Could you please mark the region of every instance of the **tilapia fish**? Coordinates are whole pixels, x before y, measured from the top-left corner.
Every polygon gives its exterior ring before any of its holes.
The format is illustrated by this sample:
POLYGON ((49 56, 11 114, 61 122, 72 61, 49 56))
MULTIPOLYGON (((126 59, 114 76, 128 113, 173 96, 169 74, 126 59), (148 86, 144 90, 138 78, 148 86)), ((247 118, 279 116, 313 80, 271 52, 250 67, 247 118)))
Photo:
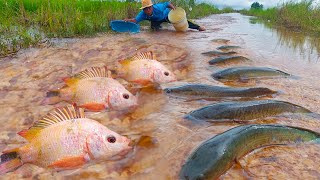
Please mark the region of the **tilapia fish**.
POLYGON ((285 113, 311 113, 311 111, 303 107, 287 102, 283 101, 271 100, 260 100, 256 101, 232 102, 226 102, 218 103, 210 105, 204 107, 193 111, 184 117, 193 120, 203 120, 213 122, 233 120, 250 120, 259 118, 263 118, 277 115, 285 113))
POLYGON ((171 96, 180 97, 200 98, 211 98, 240 97, 259 97, 263 96, 270 95, 277 93, 276 91, 271 90, 267 88, 258 87, 254 88, 232 88, 228 87, 214 86, 202 84, 188 84, 186 85, 171 87, 164 89, 164 91, 167 95, 171 96))
POLYGON ((66 86, 59 90, 47 93, 47 98, 44 103, 52 104, 63 100, 72 103, 76 103, 79 107, 84 108, 91 111, 112 110, 125 110, 129 108, 133 107, 137 105, 137 98, 133 95, 121 84, 117 81, 111 77, 111 73, 107 69, 106 67, 92 67, 73 76, 73 77, 64 79, 66 86))
POLYGON ((68 106, 67 107, 59 108, 49 113, 39 121, 35 122, 33 126, 27 130, 17 133, 29 141, 26 145, 19 148, 4 151, 1 156, 0 171, 0 175, 14 170, 27 163, 33 164, 44 168, 48 168, 56 170, 63 170, 79 168, 90 162, 114 160, 121 158, 129 152, 132 148, 128 145, 130 141, 126 138, 110 130, 98 122, 84 117, 84 109, 68 106))
POLYGON ((233 62, 244 61, 248 61, 249 59, 245 57, 241 56, 221 56, 216 58, 215 58, 209 61, 208 63, 211 65, 219 64, 224 63, 233 62))
POLYGON ((121 64, 120 75, 122 77, 126 80, 143 86, 153 84, 159 84, 171 82, 176 81, 176 78, 174 74, 166 67, 158 61, 154 59, 156 59, 152 52, 147 52, 143 53, 137 53, 134 57, 124 60, 118 62, 121 64))
POLYGON ((264 67, 233 67, 231 68, 225 69, 221 71, 214 73, 211 75, 215 80, 223 82, 230 81, 240 81, 254 79, 263 79, 279 77, 287 77, 291 76, 291 75, 285 72, 278 70, 270 68, 264 67))
POLYGON ((242 157, 255 149, 267 146, 288 144, 312 141, 318 141, 320 137, 320 133, 298 127, 294 127, 279 125, 246 125, 236 127, 209 139, 204 142, 191 153, 182 167, 180 174, 180 179, 187 180, 204 180, 206 179, 211 180, 219 178, 223 174, 236 162, 242 157))

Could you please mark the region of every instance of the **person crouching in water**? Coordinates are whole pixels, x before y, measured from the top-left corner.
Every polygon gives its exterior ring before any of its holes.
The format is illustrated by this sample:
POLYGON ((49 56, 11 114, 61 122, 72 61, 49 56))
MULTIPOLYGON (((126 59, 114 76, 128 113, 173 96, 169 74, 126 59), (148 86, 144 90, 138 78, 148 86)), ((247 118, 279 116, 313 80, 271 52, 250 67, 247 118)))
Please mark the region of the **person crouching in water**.
MULTIPOLYGON (((144 20, 148 20, 151 21, 151 29, 154 30, 159 30, 161 27, 161 23, 166 22, 170 22, 168 19, 168 15, 171 9, 175 10, 175 6, 170 2, 166 2, 154 4, 153 5, 152 0, 141 0, 143 6, 139 9, 142 9, 136 17, 137 18, 128 19, 124 19, 124 21, 130 21, 128 22, 138 23, 144 20)), ((190 29, 196 29, 200 31, 205 31, 205 28, 196 24, 193 23, 188 20, 188 24, 190 29)))

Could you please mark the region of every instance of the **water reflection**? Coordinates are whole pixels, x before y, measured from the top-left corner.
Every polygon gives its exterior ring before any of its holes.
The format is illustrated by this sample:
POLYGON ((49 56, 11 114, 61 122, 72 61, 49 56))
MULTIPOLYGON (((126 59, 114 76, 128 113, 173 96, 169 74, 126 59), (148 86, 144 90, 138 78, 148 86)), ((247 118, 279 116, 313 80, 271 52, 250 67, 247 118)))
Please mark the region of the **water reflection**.
POLYGON ((301 32, 291 31, 288 29, 282 27, 276 26, 274 26, 270 23, 259 19, 254 17, 250 17, 248 21, 252 24, 260 24, 274 32, 278 37, 278 43, 279 45, 289 47, 294 49, 298 51, 304 58, 301 60, 306 60, 310 62, 314 60, 313 56, 317 56, 315 62, 319 62, 320 60, 320 38, 314 35, 305 35, 307 34, 301 32))

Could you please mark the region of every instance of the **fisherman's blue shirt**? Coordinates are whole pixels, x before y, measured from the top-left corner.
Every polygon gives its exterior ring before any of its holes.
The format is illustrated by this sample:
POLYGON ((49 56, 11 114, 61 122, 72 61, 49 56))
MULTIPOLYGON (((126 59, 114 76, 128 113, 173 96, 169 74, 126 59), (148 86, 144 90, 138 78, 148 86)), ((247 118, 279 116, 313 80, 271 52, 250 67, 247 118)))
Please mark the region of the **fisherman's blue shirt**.
POLYGON ((166 20, 171 9, 169 8, 168 7, 168 6, 170 2, 166 2, 162 3, 158 3, 151 6, 153 6, 153 12, 151 16, 149 16, 146 14, 145 14, 143 10, 135 17, 137 23, 138 23, 144 20, 155 21, 159 21, 166 20))

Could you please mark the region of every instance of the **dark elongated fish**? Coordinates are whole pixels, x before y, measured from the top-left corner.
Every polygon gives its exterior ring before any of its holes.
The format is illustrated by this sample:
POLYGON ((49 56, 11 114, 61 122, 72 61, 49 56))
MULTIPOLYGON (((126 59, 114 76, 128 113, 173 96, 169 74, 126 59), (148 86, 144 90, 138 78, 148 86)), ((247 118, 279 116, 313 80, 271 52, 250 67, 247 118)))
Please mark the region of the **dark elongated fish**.
POLYGON ((230 120, 250 120, 254 119, 261 118, 278 115, 284 113, 311 113, 311 111, 305 108, 288 102, 273 100, 259 100, 257 101, 231 102, 226 102, 218 103, 206 106, 196 110, 189 113, 185 118, 193 120, 203 120, 212 122, 216 122, 230 120))
POLYGON ((209 61, 209 64, 212 65, 216 64, 225 63, 233 61, 245 61, 249 60, 248 58, 241 56, 222 56, 215 58, 209 61))
POLYGON ((265 146, 289 144, 312 141, 319 141, 320 135, 319 133, 310 130, 297 127, 293 127, 280 125, 247 125, 241 126, 229 130, 221 134, 215 136, 207 140, 194 150, 188 158, 180 171, 180 179, 187 180, 217 179, 231 167, 235 162, 248 153, 254 150, 265 146))
POLYGON ((212 56, 225 55, 229 55, 236 54, 236 52, 232 51, 228 52, 218 51, 212 50, 214 51, 210 51, 202 53, 201 54, 208 56, 212 56))
POLYGON ((221 46, 217 48, 217 50, 226 51, 233 49, 241 48, 239 47, 241 46, 237 46, 225 45, 226 46, 221 46))
POLYGON ((275 69, 264 67, 234 67, 226 69, 225 69, 221 71, 214 73, 211 75, 214 79, 222 82, 229 81, 238 81, 252 79, 270 78, 279 77, 287 77, 291 76, 291 75, 285 72, 275 69))
POLYGON ((226 43, 230 41, 231 40, 223 39, 219 38, 221 39, 215 39, 211 40, 212 42, 221 43, 226 43))
POLYGON ((201 99, 202 98, 213 98, 234 97, 259 97, 263 96, 270 95, 277 93, 276 91, 271 90, 267 88, 258 87, 254 88, 232 88, 228 87, 214 86, 202 84, 188 84, 186 85, 171 87, 164 89, 165 93, 171 96, 179 97, 184 96, 201 99))

